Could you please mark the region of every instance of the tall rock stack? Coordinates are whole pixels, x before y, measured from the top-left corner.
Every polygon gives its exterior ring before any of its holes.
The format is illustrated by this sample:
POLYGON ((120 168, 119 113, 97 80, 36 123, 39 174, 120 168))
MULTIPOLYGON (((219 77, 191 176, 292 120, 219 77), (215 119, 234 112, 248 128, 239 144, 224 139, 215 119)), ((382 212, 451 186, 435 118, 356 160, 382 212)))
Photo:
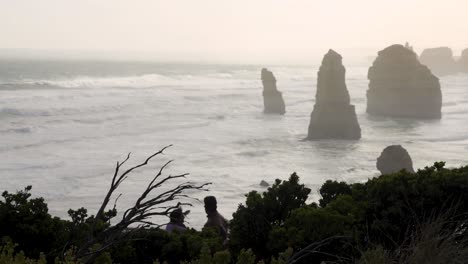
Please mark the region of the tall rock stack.
POLYGON ((423 65, 419 62, 416 54, 410 50, 401 45, 393 45, 377 53, 378 56, 368 71, 369 87, 367 94, 367 111, 369 114, 393 117, 415 118, 441 119, 442 96, 440 86, 439 79, 431 73, 427 66, 423 65))
POLYGON ((468 47, 467 49, 463 50, 462 54, 458 62, 459 66, 459 69, 461 72, 468 73, 468 47))
POLYGON ((276 78, 274 77, 273 73, 265 68, 263 68, 261 72, 261 77, 263 85, 264 109, 264 113, 273 114, 285 114, 285 105, 284 101, 282 97, 282 93, 277 90, 276 82, 276 78))
POLYGON ((414 173, 413 165, 412 160, 407 150, 400 145, 392 145, 385 148, 382 152, 380 156, 378 157, 376 165, 378 170, 380 171, 382 175, 398 172, 403 169, 409 172, 414 173))
POLYGON ((451 49, 447 47, 441 47, 435 48, 425 49, 421 54, 419 59, 421 63, 429 67, 430 70, 437 76, 442 76, 451 74, 455 74, 458 71, 456 62, 453 56, 453 53, 451 49))
POLYGON ((354 106, 350 104, 350 98, 345 81, 345 75, 346 71, 342 63, 342 56, 330 49, 323 59, 322 64, 318 73, 316 97, 316 102, 312 113, 308 130, 308 140, 327 139, 360 139, 361 135, 361 130, 356 115, 354 106))

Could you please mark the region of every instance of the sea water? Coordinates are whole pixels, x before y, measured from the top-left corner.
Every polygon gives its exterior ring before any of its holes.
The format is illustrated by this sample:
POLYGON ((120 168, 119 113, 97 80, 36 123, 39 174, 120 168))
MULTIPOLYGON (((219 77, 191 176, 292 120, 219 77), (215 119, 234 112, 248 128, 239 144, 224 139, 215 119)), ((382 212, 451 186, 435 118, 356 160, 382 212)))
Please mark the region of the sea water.
MULTIPOLYGON (((362 182, 379 175, 376 166, 376 159, 385 147, 392 144, 402 144, 411 155, 415 169, 430 166, 436 161, 446 161, 449 168, 468 164, 468 75, 459 74, 440 78, 443 96, 442 120, 416 120, 375 117, 366 114, 367 71, 371 62, 349 64, 344 60, 347 71, 346 82, 362 131, 362 139, 357 141, 336 140, 304 141, 315 99, 317 73, 320 61, 315 65, 244 65, 107 61, 66 61, 2 60, 0 66, 0 190, 16 191, 32 184, 32 195, 45 197, 51 214, 66 218, 68 208, 86 207, 90 214, 94 214, 108 189, 117 161, 121 161, 131 152, 131 157, 122 170, 143 161, 147 156, 170 144, 174 145, 143 168, 131 174, 115 193, 122 194, 116 208, 122 210, 132 205, 162 164, 170 160, 175 160, 165 171, 165 175, 190 174, 185 180, 200 184, 210 182, 209 192, 189 192, 192 197, 201 199, 206 195, 217 196, 219 210, 228 220, 250 190, 265 191, 259 184, 262 179, 272 184, 275 179, 287 179, 292 172, 297 172, 302 183, 312 189, 311 202, 319 199, 318 191, 322 183, 328 179, 352 182, 362 182), (266 66, 275 74, 286 104, 285 116, 264 115, 260 69, 266 66)), ((194 205, 187 220, 192 227, 201 228, 205 220, 203 202, 190 200, 194 205)), ((168 183, 163 189, 175 186, 168 183)))

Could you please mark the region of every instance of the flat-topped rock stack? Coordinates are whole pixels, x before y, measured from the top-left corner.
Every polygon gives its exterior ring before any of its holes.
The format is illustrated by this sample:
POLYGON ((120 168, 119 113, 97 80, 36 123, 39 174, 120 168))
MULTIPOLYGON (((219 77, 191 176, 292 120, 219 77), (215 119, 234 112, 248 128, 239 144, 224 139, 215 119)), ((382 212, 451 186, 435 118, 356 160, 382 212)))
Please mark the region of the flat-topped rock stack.
POLYGON ((350 98, 345 81, 345 76, 346 70, 342 63, 342 56, 330 49, 323 59, 322 64, 318 73, 316 97, 316 102, 312 113, 308 130, 307 140, 328 139, 359 139, 361 136, 361 130, 356 115, 354 106, 350 104, 350 98))
POLYGON ((442 97, 439 79, 433 75, 427 66, 423 65, 419 62, 416 54, 402 45, 393 45, 379 52, 377 57, 368 72, 369 88, 367 92, 367 113, 374 115, 393 117, 414 118, 440 119, 441 115, 442 97))
POLYGON ((457 64, 453 56, 452 50, 448 47, 439 47, 437 48, 432 48, 423 50, 421 54, 419 59, 421 63, 429 67, 432 73, 437 76, 441 76, 453 74, 457 74, 458 70, 457 64))
POLYGON ((376 165, 378 170, 380 171, 382 175, 398 172, 404 169, 409 172, 414 173, 413 165, 412 160, 409 154, 406 149, 405 149, 400 145, 392 145, 385 148, 382 152, 380 156, 378 157, 376 165))
POLYGON ((264 110, 264 113, 271 114, 285 114, 285 104, 282 95, 282 93, 277 90, 276 83, 276 79, 271 71, 267 70, 268 69, 263 68, 261 72, 261 77, 263 85, 264 110))

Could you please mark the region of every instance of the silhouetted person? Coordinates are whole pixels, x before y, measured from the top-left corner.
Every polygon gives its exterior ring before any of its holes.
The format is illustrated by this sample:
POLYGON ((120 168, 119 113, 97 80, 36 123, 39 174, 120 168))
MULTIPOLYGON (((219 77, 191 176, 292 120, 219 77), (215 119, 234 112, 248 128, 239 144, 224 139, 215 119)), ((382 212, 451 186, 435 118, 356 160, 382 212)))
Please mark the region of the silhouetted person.
POLYGON ((184 224, 185 214, 183 213, 181 208, 177 208, 170 213, 170 222, 166 227, 166 231, 170 233, 176 230, 180 232, 183 232, 187 230, 186 226, 184 224))
POLYGON ((226 240, 228 236, 228 222, 222 215, 218 213, 217 208, 217 201, 215 197, 213 196, 208 196, 204 198, 205 213, 206 211, 207 215, 207 221, 204 226, 205 227, 214 227, 218 229, 222 237, 226 242, 226 240))

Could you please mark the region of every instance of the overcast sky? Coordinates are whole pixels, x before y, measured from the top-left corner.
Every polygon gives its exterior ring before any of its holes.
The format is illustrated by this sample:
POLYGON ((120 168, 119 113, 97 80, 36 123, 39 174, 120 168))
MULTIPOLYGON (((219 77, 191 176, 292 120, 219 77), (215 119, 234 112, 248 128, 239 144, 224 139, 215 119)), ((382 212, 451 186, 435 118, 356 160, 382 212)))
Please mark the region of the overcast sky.
POLYGON ((379 49, 394 43, 410 42, 419 52, 425 47, 446 46, 452 47, 457 55, 462 48, 468 47, 468 0, 258 0, 119 0, 0 0, 0 48, 95 51, 100 50, 130 53, 149 53, 174 58, 183 57, 249 60, 271 58, 295 60, 309 57, 317 53, 322 54, 330 47, 342 52, 379 49))

